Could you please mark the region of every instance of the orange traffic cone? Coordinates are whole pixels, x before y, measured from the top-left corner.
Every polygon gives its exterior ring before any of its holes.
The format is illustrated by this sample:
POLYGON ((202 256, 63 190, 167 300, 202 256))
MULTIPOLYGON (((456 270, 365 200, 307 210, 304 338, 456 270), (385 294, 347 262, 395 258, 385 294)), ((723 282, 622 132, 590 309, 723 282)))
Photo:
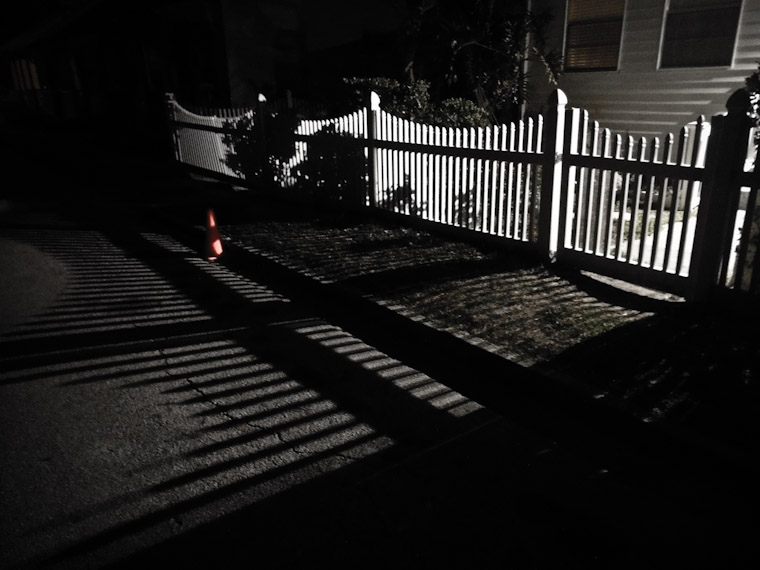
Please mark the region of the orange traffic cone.
POLYGON ((222 254, 223 250, 221 239, 218 230, 213 211, 212 209, 208 209, 207 213, 206 236, 206 256, 207 260, 212 261, 222 254))

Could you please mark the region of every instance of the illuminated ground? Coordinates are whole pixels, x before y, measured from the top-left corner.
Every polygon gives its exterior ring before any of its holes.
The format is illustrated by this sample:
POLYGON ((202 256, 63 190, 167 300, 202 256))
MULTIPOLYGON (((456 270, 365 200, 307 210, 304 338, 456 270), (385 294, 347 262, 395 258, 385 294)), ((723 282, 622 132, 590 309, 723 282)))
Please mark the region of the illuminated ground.
POLYGON ((49 297, 35 302, 0 337, 0 445, 3 567, 136 567, 152 561, 187 567, 246 565, 269 568, 330 564, 339 567, 435 567, 600 568, 747 567, 754 554, 754 499, 743 473, 721 459, 682 446, 680 441, 558 389, 530 370, 455 335, 439 331, 364 297, 290 270, 279 260, 230 245, 219 262, 204 261, 199 233, 153 223, 132 205, 81 210, 56 206, 48 215, 19 207, 3 215, 0 237, 66 275, 49 297))

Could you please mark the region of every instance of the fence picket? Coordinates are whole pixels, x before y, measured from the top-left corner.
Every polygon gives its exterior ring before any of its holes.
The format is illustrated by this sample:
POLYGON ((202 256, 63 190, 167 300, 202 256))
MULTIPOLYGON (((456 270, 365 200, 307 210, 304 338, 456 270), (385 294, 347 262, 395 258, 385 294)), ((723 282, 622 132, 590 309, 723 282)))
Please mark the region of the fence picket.
POLYGON ((419 173, 420 183, 420 201, 422 209, 421 216, 424 219, 430 219, 429 207, 430 201, 430 191, 429 186, 430 182, 429 175, 429 153, 426 149, 429 140, 428 129, 428 125, 420 124, 420 130, 419 139, 423 147, 420 153, 420 169, 419 173))
MULTIPOLYGON (((464 214, 465 206, 465 186, 464 182, 465 176, 465 169, 464 160, 458 156, 454 158, 454 173, 455 201, 456 204, 454 213, 455 213, 456 224, 460 227, 465 227, 465 218, 464 214)), ((454 130, 454 147, 461 148, 467 144, 463 142, 464 132, 460 127, 454 130)))
MULTIPOLYGON (((398 150, 391 148, 388 151, 388 206, 392 212, 397 211, 398 185, 398 150)), ((398 129, 398 119, 391 115, 388 115, 388 142, 395 142, 397 137, 398 129)))
MULTIPOLYGON (((506 176, 506 161, 503 159, 494 161, 492 174, 495 188, 494 221, 494 233, 499 236, 505 236, 506 196, 506 190, 505 186, 506 176)), ((507 138, 507 129, 506 125, 495 126, 492 141, 493 149, 497 151, 506 151, 507 138)))
MULTIPOLYGON (((376 164, 377 178, 376 205, 380 208, 386 208, 386 192, 387 186, 386 163, 386 149, 379 145, 376 150, 376 164)), ((376 118, 375 141, 386 141, 385 112, 381 109, 376 112, 376 118)))
MULTIPOLYGON (((586 213, 584 223, 584 251, 593 253, 592 246, 592 228, 594 216, 594 205, 596 197, 596 169, 589 168, 588 175, 586 197, 586 213)), ((588 140, 589 148, 589 155, 594 157, 599 156, 599 148, 600 144, 599 135, 599 122, 593 121, 590 125, 590 136, 588 140)))
MULTIPOLYGON (((504 194, 503 183, 501 180, 501 172, 504 164, 502 160, 493 160, 491 163, 491 187, 490 191, 491 199, 491 221, 490 232, 494 235, 502 235, 503 225, 503 202, 504 194)), ((489 143, 491 149, 496 151, 501 150, 501 134, 504 128, 497 126, 493 126, 489 143)))
MULTIPOLYGON (((486 233, 491 233, 491 211, 493 204, 493 200, 491 194, 491 160, 483 160, 483 218, 482 231, 486 233)), ((486 150, 491 150, 491 129, 485 128, 482 135, 483 147, 486 150)))
MULTIPOLYGON (((626 263, 633 263, 633 254, 635 247, 636 233, 635 229, 638 220, 644 176, 642 173, 636 174, 636 187, 633 204, 631 210, 631 217, 628 234, 628 245, 626 257, 626 263)), ((639 163, 646 163, 646 137, 640 137, 637 147, 636 155, 639 163)), ((637 261, 641 258, 636 258, 637 261)))
MULTIPOLYGON (((496 160, 490 160, 490 192, 491 200, 490 219, 491 217, 490 233, 494 235, 499 235, 499 208, 501 189, 498 185, 498 172, 500 161, 496 160)), ((491 134, 489 144, 490 150, 499 150, 499 128, 495 124, 491 129, 491 134)))
MULTIPOLYGON (((604 227, 606 202, 606 198, 609 192, 610 171, 606 169, 600 169, 600 178, 594 212, 595 219, 594 230, 594 243, 593 250, 596 255, 606 255, 606 252, 602 250, 602 240, 604 227)), ((612 156, 611 151, 612 142, 611 139, 611 131, 607 128, 602 130, 601 152, 600 156, 607 158, 612 156)))
MULTIPOLYGON (((540 163, 531 166, 532 171, 531 184, 532 188, 531 221, 530 223, 531 241, 537 242, 539 234, 539 219, 540 207, 541 189, 540 184, 542 168, 540 163)), ((533 119, 534 129, 534 139, 531 148, 531 153, 537 155, 541 153, 543 141, 542 137, 543 125, 542 116, 533 119)), ((563 230, 565 226, 563 221, 563 230)))
POLYGON ((415 175, 414 162, 414 124, 411 120, 405 119, 403 123, 402 141, 406 144, 408 149, 403 153, 404 157, 403 182, 403 195, 408 211, 408 215, 418 217, 420 214, 418 201, 415 194, 416 188, 414 179, 415 175))
MULTIPOLYGON (((442 154, 440 158, 440 179, 441 188, 439 196, 440 202, 440 222, 446 223, 448 215, 447 207, 448 201, 448 189, 447 185, 448 175, 448 155, 442 154)), ((441 128, 441 146, 448 146, 448 128, 441 128)))
MULTIPOLYGON (((576 213, 574 222, 573 237, 572 245, 575 250, 580 250, 585 247, 585 235, 584 231, 585 227, 584 221, 587 215, 586 190, 588 167, 582 166, 577 168, 575 193, 576 213)), ((581 156, 588 156, 588 147, 589 119, 587 111, 583 110, 580 117, 577 136, 571 138, 571 144, 575 145, 578 149, 576 153, 581 156)))
MULTIPOLYGON (((391 152, 391 182, 390 180, 391 192, 392 210, 398 213, 400 208, 400 194, 399 190, 400 186, 399 172, 400 168, 399 152, 395 147, 391 152)), ((390 140, 397 143, 399 139, 399 117, 392 116, 390 125, 391 129, 390 134, 390 140)))
MULTIPOLYGON (((515 172, 514 183, 515 187, 514 196, 513 223, 513 235, 515 239, 522 240, 522 236, 520 224, 522 219, 522 205, 524 188, 523 179, 523 165, 520 161, 515 164, 515 172)), ((524 139, 523 127, 524 125, 522 121, 516 122, 515 137, 515 151, 522 151, 522 146, 524 139)))
MULTIPOLYGON (((505 218, 505 160, 499 160, 499 176, 497 185, 498 191, 498 211, 497 215, 498 223, 497 234, 500 236, 505 236, 505 230, 504 226, 505 218)), ((499 150, 503 151, 507 150, 507 128, 503 125, 499 127, 495 127, 497 134, 494 135, 494 147, 499 150)))
MULTIPOLYGON (((617 183, 619 174, 615 169, 609 172, 609 184, 607 192, 606 212, 604 230, 604 241, 602 254, 606 257, 611 257, 611 247, 613 224, 616 203, 617 183)), ((623 159, 622 135, 616 133, 614 148, 611 155, 618 159, 623 159)))
MULTIPOLYGON (((647 247, 648 228, 650 221, 652 210, 653 195, 656 183, 655 177, 650 175, 648 178, 648 186, 646 200, 642 220, 641 235, 640 240, 639 265, 644 266, 644 258, 647 247)), ((650 146, 650 157, 649 162, 655 165, 658 161, 660 142, 659 137, 654 137, 650 146)))
MULTIPOLYGON (((417 171, 416 166, 416 157, 417 153, 413 150, 408 151, 409 171, 408 177, 409 181, 409 193, 413 211, 415 216, 420 217, 421 215, 421 209, 420 202, 417 195, 418 190, 418 186, 416 182, 417 171)), ((410 145, 415 145, 416 141, 415 135, 416 129, 416 123, 412 121, 408 121, 408 133, 407 137, 410 145)), ((415 146, 411 146, 412 150, 415 146)))
MULTIPOLYGON (((581 215, 580 204, 578 197, 578 185, 580 168, 570 162, 566 165, 564 191, 561 197, 563 201, 560 205, 560 211, 564 210, 564 219, 560 219, 561 226, 558 238, 558 247, 577 251, 576 242, 577 238, 576 233, 577 226, 575 220, 581 215)), ((565 108, 565 119, 563 147, 569 156, 580 156, 579 142, 582 136, 580 130, 581 124, 581 110, 577 108, 565 108)), ((543 189, 537 179, 536 184, 538 191, 543 195, 543 189)), ((537 234, 540 235, 540 225, 537 229, 537 234)))
MULTIPOLYGON (((418 216, 424 219, 424 187, 422 181, 422 171, 421 173, 422 164, 421 153, 418 151, 414 153, 414 174, 413 178, 415 187, 414 194, 417 207, 418 216)), ((413 126, 413 142, 417 145, 422 145, 422 140, 421 135, 422 131, 422 127, 420 123, 415 123, 413 126)))
MULTIPOLYGON (((661 183, 658 199, 658 203, 655 216, 651 257, 651 268, 658 269, 657 265, 662 221, 667 194, 667 190, 670 180, 667 176, 661 176, 659 179, 661 183)), ((672 160, 672 151, 674 140, 672 133, 669 133, 665 139, 662 164, 671 164, 672 160)))
MULTIPOLYGON (((470 163, 471 172, 470 187, 471 230, 479 231, 482 227, 482 197, 480 196, 481 188, 481 182, 480 177, 482 173, 481 162, 479 158, 474 158, 470 163)), ((472 128, 470 134, 470 149, 478 149, 482 143, 482 134, 480 128, 472 128)))
POLYGON ((428 137, 427 142, 429 149, 427 156, 427 164, 426 168, 427 178, 427 210, 428 218, 432 221, 439 221, 440 185, 440 153, 433 147, 440 146, 440 133, 435 126, 430 125, 428 129, 428 137))
MULTIPOLYGON (((533 164, 529 162, 525 166, 525 193, 523 219, 524 237, 524 241, 530 241, 532 234, 533 207, 535 198, 533 184, 533 164)), ((527 127, 527 131, 525 139, 525 152, 532 154, 533 152, 534 123, 532 118, 528 118, 526 122, 527 127)))
MULTIPOLYGON (((382 189, 383 195, 383 204, 386 209, 392 209, 392 151, 386 147, 382 149, 383 159, 383 185, 382 189)), ((383 140, 388 141, 392 141, 392 129, 391 116, 383 111, 383 140)))
MULTIPOLYGON (((668 272, 670 265, 670 260, 672 252, 672 248, 675 232, 677 213, 679 208, 682 182, 678 177, 672 180, 672 192, 670 200, 668 229, 663 259, 663 270, 668 272)), ((689 136, 687 128, 684 126, 679 133, 678 148, 676 157, 677 165, 686 166, 685 155, 689 136)), ((679 270, 676 267, 675 272, 679 270)))
MULTIPOLYGON (((393 149, 384 147, 385 165, 385 184, 384 188, 385 200, 385 207, 390 210, 393 210, 393 149)), ((384 139, 389 142, 393 140, 393 125, 392 116, 386 113, 384 116, 384 139)))
MULTIPOLYGON (((444 194, 444 158, 439 148, 436 148, 432 157, 433 164, 432 179, 432 190, 433 204, 432 219, 437 222, 443 222, 444 208, 445 199, 444 194)), ((440 147, 444 145, 444 136, 443 129, 439 126, 434 126, 432 129, 433 140, 432 141, 433 146, 440 147)))
MULTIPOLYGON (((410 200, 407 187, 408 167, 408 152, 404 150, 398 150, 398 170, 397 191, 398 205, 400 213, 407 215, 412 215, 409 200, 410 200)), ((396 142, 407 143, 408 121, 403 118, 398 118, 398 132, 396 142)))
POLYGON ((429 150, 429 146, 432 141, 431 130, 431 126, 424 124, 421 127, 422 143, 424 145, 421 160, 422 188, 423 218, 428 220, 432 219, 431 207, 432 201, 431 155, 429 150))
MULTIPOLYGON (((475 231, 477 212, 475 206, 475 174, 476 170, 474 158, 470 158, 465 161, 467 176, 465 185, 466 207, 466 227, 475 231)), ((464 146, 469 149, 476 148, 476 140, 475 129, 470 128, 464 130, 465 137, 464 146)))
MULTIPOLYGON (((631 178, 631 173, 625 171, 623 179, 622 190, 619 213, 617 222, 617 231, 615 247, 615 259, 620 260, 625 259, 622 253, 625 228, 625 220, 628 213, 628 206, 631 178)), ((626 148, 625 159, 631 163, 634 159, 634 141, 632 136, 628 135, 626 142, 626 148)), ((630 243, 628 249, 630 252, 630 243)))
MULTIPOLYGON (((500 175, 503 164, 503 160, 493 160, 491 163, 491 184, 492 206, 492 218, 491 233, 498 236, 502 235, 502 222, 504 189, 500 180, 500 175)), ((498 126, 494 126, 492 130, 491 141, 492 150, 497 151, 501 150, 501 138, 502 128, 498 126)))
MULTIPOLYGON (((506 207, 505 230, 506 236, 512 238, 517 238, 514 230, 515 194, 515 166, 514 162, 511 158, 508 163, 508 173, 506 207)), ((512 122, 509 126, 508 137, 509 152, 516 152, 516 124, 512 122)))
MULTIPOLYGON (((446 206, 447 214, 445 220, 446 224, 453 224, 455 217, 455 210, 454 212, 455 202, 454 173, 455 156, 449 155, 447 161, 446 177, 447 191, 447 201, 446 206)), ((455 147, 455 130, 452 126, 445 129, 448 133, 448 145, 451 147, 455 147)))

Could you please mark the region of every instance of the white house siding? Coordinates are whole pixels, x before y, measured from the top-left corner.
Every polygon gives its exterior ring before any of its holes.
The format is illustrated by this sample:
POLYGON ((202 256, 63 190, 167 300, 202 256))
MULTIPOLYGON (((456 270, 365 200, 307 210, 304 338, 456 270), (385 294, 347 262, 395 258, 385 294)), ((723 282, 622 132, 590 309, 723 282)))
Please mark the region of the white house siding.
MULTIPOLYGON (((760 0, 743 0, 732 67, 658 69, 660 45, 667 0, 626 0, 619 65, 617 71, 567 72, 561 77, 558 86, 566 92, 571 106, 588 109, 592 119, 615 131, 638 136, 651 136, 674 132, 701 114, 707 117, 725 112, 725 102, 734 91, 744 86, 744 81, 757 67, 760 56, 760 0)), ((563 50, 566 0, 532 0, 531 9, 538 13, 547 9, 554 17, 547 31, 551 47, 563 50)), ((533 66, 528 70, 534 80, 528 110, 540 110, 554 87, 541 79, 543 74, 540 68, 533 66)))

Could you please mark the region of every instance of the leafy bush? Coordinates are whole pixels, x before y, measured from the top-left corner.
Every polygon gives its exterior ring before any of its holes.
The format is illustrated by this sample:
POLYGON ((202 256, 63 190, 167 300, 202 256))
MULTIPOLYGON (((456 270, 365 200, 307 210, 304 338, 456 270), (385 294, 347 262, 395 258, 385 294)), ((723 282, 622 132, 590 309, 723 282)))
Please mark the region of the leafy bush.
POLYGON ((365 102, 367 94, 374 90, 381 98, 383 109, 390 113, 406 119, 443 127, 484 127, 490 124, 489 115, 486 110, 480 107, 473 101, 462 98, 449 98, 437 103, 433 102, 429 93, 430 83, 423 80, 413 80, 403 83, 391 78, 378 77, 380 78, 345 78, 345 83, 354 87, 353 96, 355 106, 362 106, 365 102))
POLYGON ((394 79, 382 77, 374 78, 345 78, 344 82, 353 88, 354 107, 363 106, 370 91, 374 91, 380 96, 384 110, 401 117, 414 121, 425 122, 431 105, 429 90, 430 84, 425 81, 414 81, 403 84, 394 79))
POLYGON ((470 100, 462 98, 451 98, 443 100, 439 105, 432 106, 429 119, 432 124, 447 127, 485 127, 490 125, 489 115, 487 111, 470 100))
POLYGON ((361 206, 366 195, 366 165, 363 147, 350 144, 355 140, 353 136, 337 132, 335 125, 329 125, 316 135, 310 144, 307 159, 296 166, 290 174, 294 179, 296 187, 310 193, 317 199, 361 206))
POLYGON ((287 160, 293 155, 295 142, 295 131, 297 120, 293 113, 267 114, 263 117, 251 114, 224 122, 224 126, 235 132, 223 135, 223 142, 229 149, 225 158, 225 164, 238 175, 249 181, 255 180, 269 184, 281 176, 281 163, 287 160), (257 122, 266 121, 265 126, 257 122))

